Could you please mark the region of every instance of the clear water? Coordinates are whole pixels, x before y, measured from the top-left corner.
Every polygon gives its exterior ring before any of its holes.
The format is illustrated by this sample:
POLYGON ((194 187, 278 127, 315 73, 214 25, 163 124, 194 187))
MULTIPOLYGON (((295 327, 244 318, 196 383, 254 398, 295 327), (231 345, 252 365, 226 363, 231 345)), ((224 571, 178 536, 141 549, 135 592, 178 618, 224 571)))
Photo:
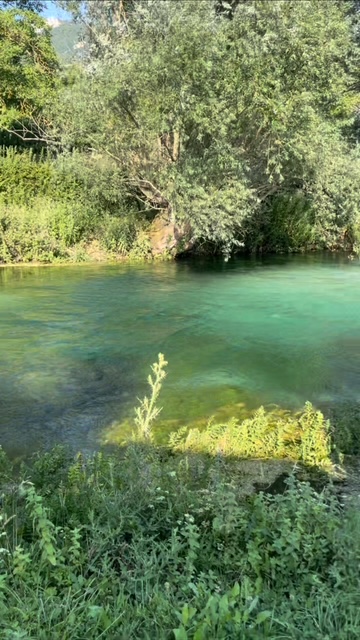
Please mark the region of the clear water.
POLYGON ((360 263, 343 258, 318 255, 258 260, 171 263, 135 266, 85 266, 0 269, 0 444, 12 455, 27 454, 41 446, 67 443, 76 449, 91 450, 110 432, 121 438, 124 421, 131 416, 137 397, 144 393, 149 366, 161 350, 169 361, 168 374, 163 393, 163 428, 196 421, 218 412, 231 415, 239 411, 242 404, 249 408, 271 403, 298 409, 308 399, 321 408, 345 400, 360 401, 360 263))

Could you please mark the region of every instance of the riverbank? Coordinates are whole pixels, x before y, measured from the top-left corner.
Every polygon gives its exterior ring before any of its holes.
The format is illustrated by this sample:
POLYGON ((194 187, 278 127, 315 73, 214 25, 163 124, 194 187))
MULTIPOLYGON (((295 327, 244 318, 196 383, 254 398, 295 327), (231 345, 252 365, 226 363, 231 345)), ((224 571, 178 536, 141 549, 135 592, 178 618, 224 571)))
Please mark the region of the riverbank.
POLYGON ((74 262, 67 260, 61 260, 53 262, 43 262, 39 261, 6 263, 0 263, 0 269, 15 268, 50 267, 75 267, 73 266, 80 267, 109 266, 119 264, 126 264, 134 262, 127 258, 122 256, 115 258, 110 258, 108 257, 103 260, 83 261, 74 262))
POLYGON ((242 461, 223 453, 175 452, 152 444, 138 427, 137 435, 127 446, 87 457, 71 455, 63 446, 37 456, 15 473, 5 455, 0 455, 1 508, 0 525, 2 545, 0 560, 2 571, 0 603, 4 639, 24 637, 39 640, 102 639, 217 640, 304 639, 357 640, 360 633, 359 514, 349 501, 345 509, 327 481, 316 491, 307 483, 299 480, 300 468, 290 471, 271 484, 260 481, 249 494, 242 461))
POLYGON ((159 415, 158 402, 167 364, 161 353, 149 379, 150 391, 136 409, 132 436, 126 444, 85 457, 60 446, 15 468, 0 449, 1 537, 0 563, 2 571, 0 606, 4 638, 29 638, 39 640, 87 639, 231 640, 292 639, 358 640, 360 629, 359 599, 360 579, 358 570, 360 542, 358 502, 341 500, 332 483, 334 446, 330 425, 309 403, 300 415, 256 412, 252 420, 210 426, 204 432, 183 430, 170 437, 168 447, 154 444, 153 427, 159 415))
POLYGON ((68 260, 61 260, 50 262, 33 261, 29 262, 0 263, 0 269, 11 268, 52 267, 59 267, 57 266, 66 267, 82 267, 111 266, 119 264, 124 264, 135 265, 141 263, 147 264, 163 262, 167 262, 170 260, 175 260, 175 258, 169 258, 168 256, 160 257, 158 256, 150 258, 135 258, 124 256, 111 257, 107 256, 100 260, 81 260, 76 262, 68 260))
POLYGON ((166 252, 154 255, 146 252, 138 254, 136 251, 125 254, 109 252, 100 247, 97 241, 87 245, 83 245, 79 247, 72 247, 67 257, 54 257, 51 259, 36 259, 27 261, 17 260, 6 262, 0 260, 0 268, 13 267, 67 266, 87 266, 122 264, 155 263, 162 262, 166 262, 170 260, 175 260, 176 256, 170 254, 166 252))

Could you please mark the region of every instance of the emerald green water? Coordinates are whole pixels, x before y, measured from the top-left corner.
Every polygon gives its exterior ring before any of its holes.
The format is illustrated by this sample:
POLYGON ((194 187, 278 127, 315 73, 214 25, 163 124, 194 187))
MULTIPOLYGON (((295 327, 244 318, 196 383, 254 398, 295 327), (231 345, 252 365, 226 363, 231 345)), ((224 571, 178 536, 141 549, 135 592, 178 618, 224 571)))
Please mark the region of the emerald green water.
MULTIPOLYGON (((164 405, 163 420, 189 422, 211 415, 220 409, 225 413, 235 413, 240 402, 251 408, 263 404, 274 403, 297 409, 308 399, 323 408, 347 400, 357 402, 360 398, 360 263, 345 258, 317 256, 288 258, 207 262, 185 262, 135 266, 84 266, 40 268, 9 268, 0 270, 0 443, 11 455, 26 454, 42 446, 66 442, 76 449, 90 450, 96 447, 111 427, 131 416, 137 397, 145 393, 148 368, 161 350, 170 362, 162 400, 164 405)), ((114 431, 121 435, 121 425, 114 431)))

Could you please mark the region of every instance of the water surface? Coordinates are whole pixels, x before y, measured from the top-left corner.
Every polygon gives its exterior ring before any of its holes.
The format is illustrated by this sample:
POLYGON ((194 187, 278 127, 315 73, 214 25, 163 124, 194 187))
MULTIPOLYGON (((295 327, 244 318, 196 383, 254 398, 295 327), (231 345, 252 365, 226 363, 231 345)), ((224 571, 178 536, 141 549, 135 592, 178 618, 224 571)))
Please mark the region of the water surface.
POLYGON ((164 421, 176 420, 186 423, 211 415, 218 410, 235 413, 242 402, 249 408, 271 403, 298 409, 308 399, 323 408, 345 400, 360 401, 360 263, 339 257, 315 256, 207 262, 187 262, 141 265, 7 268, 0 270, 0 444, 13 455, 28 453, 42 446, 65 442, 77 449, 93 450, 114 423, 120 423, 131 415, 137 397, 145 392, 148 368, 161 350, 169 361, 168 374, 162 398, 164 421))

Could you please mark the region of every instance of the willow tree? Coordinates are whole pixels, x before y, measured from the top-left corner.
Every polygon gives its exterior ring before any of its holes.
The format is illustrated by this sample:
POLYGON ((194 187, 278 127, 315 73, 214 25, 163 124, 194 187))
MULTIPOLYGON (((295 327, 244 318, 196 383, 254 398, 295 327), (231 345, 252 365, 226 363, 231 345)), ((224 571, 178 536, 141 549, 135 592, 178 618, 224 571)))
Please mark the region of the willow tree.
POLYGON ((336 0, 249 0, 219 5, 211 0, 137 0, 117 22, 112 20, 108 38, 88 62, 79 81, 64 91, 53 119, 54 132, 66 145, 111 158, 121 167, 128 195, 140 202, 147 216, 167 207, 177 219, 189 222, 194 240, 228 250, 240 244, 279 250, 307 246, 341 246, 346 241, 354 242, 358 222, 360 173, 359 160, 342 133, 354 118, 358 102, 354 87, 354 71, 357 63, 357 46, 354 40, 347 5, 336 0))

